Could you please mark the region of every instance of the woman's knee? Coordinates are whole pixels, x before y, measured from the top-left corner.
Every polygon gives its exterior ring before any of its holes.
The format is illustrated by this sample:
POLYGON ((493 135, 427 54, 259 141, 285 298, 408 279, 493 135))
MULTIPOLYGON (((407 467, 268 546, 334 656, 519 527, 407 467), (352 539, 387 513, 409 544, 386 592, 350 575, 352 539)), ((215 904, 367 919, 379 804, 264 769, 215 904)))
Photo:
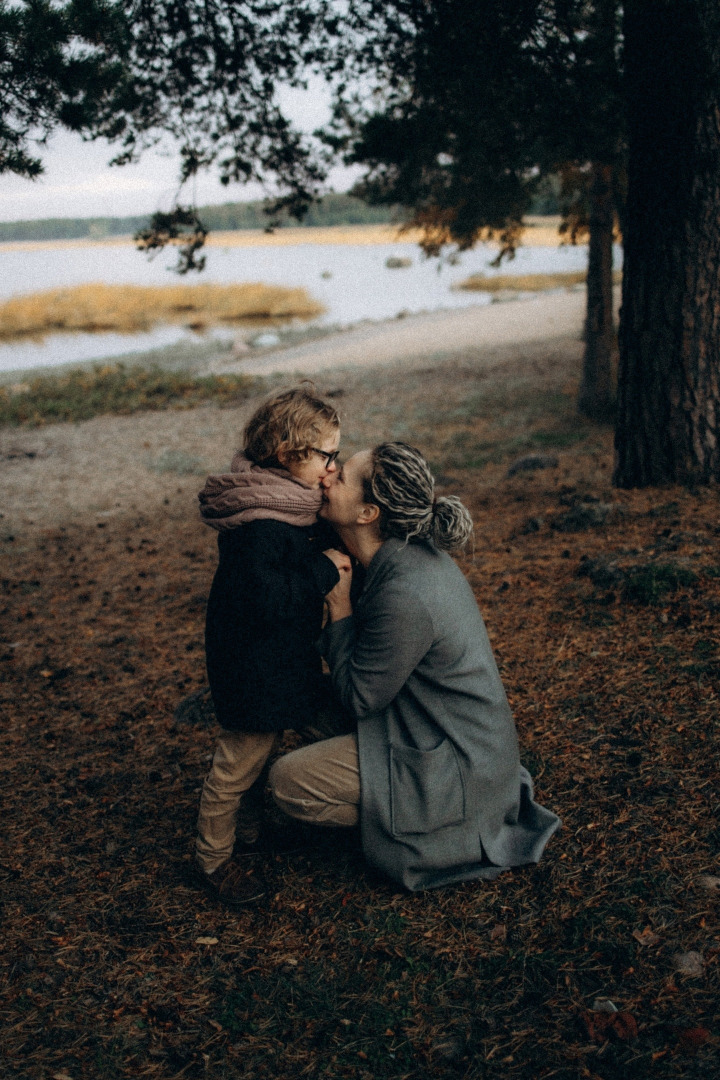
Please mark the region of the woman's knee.
POLYGON ((278 797, 289 796, 291 792, 296 793, 297 789, 297 785, 293 782, 293 774, 292 769, 288 767, 288 758, 292 755, 286 754, 275 760, 268 774, 268 785, 273 798, 277 801, 278 797))
POLYGON ((278 759, 270 769, 269 786, 274 801, 289 816, 317 824, 350 826, 358 823, 359 781, 356 762, 357 756, 355 737, 340 737, 294 751, 278 759))
POLYGON ((283 812, 292 817, 302 820, 311 820, 314 816, 312 805, 315 800, 309 799, 306 791, 302 783, 298 781, 295 770, 295 762, 292 753, 277 759, 271 768, 268 779, 268 784, 271 795, 275 803, 283 812))

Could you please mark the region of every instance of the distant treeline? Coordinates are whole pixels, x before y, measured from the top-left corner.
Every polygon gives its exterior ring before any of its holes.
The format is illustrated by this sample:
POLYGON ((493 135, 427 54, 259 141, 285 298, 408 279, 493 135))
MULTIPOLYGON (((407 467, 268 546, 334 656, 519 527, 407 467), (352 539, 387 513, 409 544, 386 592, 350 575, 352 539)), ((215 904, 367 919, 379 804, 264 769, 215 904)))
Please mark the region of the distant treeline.
MULTIPOLYGON (((132 235, 149 225, 150 215, 143 216, 83 218, 63 218, 10 222, 0 222, 0 241, 52 240, 89 238, 99 240, 109 237, 132 235)), ((324 226, 387 223, 398 218, 397 213, 387 206, 370 206, 358 198, 345 194, 329 194, 318 204, 312 205, 302 222, 284 219, 291 226, 324 226)), ((263 202, 259 200, 250 202, 236 202, 198 208, 199 217, 211 232, 266 228, 270 219, 263 209, 263 202)))
MULTIPOLYGON (((90 239, 101 240, 108 237, 132 235, 149 225, 150 215, 140 216, 80 218, 56 218, 30 221, 0 222, 0 241, 34 241, 76 239, 90 239)), ((400 209, 384 206, 370 206, 359 198, 346 194, 329 194, 324 197, 321 203, 313 205, 301 223, 286 218, 286 223, 293 226, 320 227, 343 225, 383 224, 402 220, 400 209)), ((263 209, 264 203, 260 200, 201 207, 198 212, 201 220, 211 232, 266 228, 270 219, 263 209)), ((558 195, 554 185, 545 184, 530 208, 532 214, 559 214, 558 195)))

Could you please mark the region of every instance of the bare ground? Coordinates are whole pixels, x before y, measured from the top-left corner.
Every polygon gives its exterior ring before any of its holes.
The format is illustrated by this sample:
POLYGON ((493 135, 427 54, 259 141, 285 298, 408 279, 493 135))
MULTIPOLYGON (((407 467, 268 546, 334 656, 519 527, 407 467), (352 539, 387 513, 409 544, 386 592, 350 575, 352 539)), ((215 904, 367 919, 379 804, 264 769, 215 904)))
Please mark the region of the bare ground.
POLYGON ((216 558, 214 536, 197 521, 195 495, 207 468, 225 467, 252 400, 240 409, 203 408, 0 433, 2 462, 0 685, 1 899, 5 918, 0 973, 4 1075, 13 1080, 173 1080, 177 1077, 219 1080, 453 1080, 702 1080, 718 1074, 720 1042, 720 865, 717 821, 720 573, 718 491, 612 490, 612 431, 578 420, 574 412, 581 348, 577 323, 563 335, 521 344, 476 342, 454 351, 452 340, 401 364, 313 373, 344 412, 344 453, 386 437, 409 438, 427 451, 443 490, 461 495, 476 520, 475 548, 460 560, 483 610, 539 800, 561 814, 564 823, 538 868, 422 895, 403 895, 369 872, 356 846, 339 833, 261 867, 269 893, 261 909, 227 913, 196 890, 187 874, 198 795, 214 740, 211 727, 173 720, 178 701, 203 685, 202 617, 216 558), (530 449, 552 455, 545 469, 508 475, 508 465, 530 449))
MULTIPOLYGON (((78 424, 55 424, 39 429, 0 429, 1 497, 0 521, 16 532, 73 521, 90 523, 96 516, 105 519, 135 510, 158 512, 165 498, 193 490, 201 473, 225 469, 243 426, 256 401, 255 397, 241 408, 219 410, 211 405, 187 410, 136 414, 129 417, 100 417, 78 424)), ((367 369, 392 365, 402 378, 420 370, 426 383, 430 371, 451 361, 437 380, 438 401, 444 397, 443 382, 452 378, 452 358, 471 353, 473 365, 503 380, 503 366, 521 352, 579 356, 585 293, 565 293, 538 299, 419 315, 385 323, 365 325, 312 342, 210 367, 213 372, 232 371, 269 377, 269 385, 279 380, 288 383, 303 375, 313 377, 323 389, 343 392, 342 407, 352 430, 354 418, 363 414, 374 395, 374 380, 367 369)))

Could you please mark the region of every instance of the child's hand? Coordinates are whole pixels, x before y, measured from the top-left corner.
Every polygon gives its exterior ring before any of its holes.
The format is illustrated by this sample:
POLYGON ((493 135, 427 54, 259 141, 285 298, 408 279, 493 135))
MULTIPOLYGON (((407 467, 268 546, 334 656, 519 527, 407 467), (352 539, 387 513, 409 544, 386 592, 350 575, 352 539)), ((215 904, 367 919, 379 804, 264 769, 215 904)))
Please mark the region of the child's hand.
POLYGON ((331 560, 342 575, 343 571, 352 571, 352 564, 350 556, 336 549, 327 549, 322 553, 331 560))

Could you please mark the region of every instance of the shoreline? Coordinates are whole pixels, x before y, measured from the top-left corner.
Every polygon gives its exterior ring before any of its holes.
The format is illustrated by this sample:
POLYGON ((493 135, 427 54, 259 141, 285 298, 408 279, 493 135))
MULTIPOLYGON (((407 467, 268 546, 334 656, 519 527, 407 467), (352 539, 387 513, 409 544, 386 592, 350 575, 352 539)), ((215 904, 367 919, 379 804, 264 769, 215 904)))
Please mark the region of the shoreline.
MULTIPOLYGON (((429 358, 438 359, 470 349, 492 350, 534 345, 557 338, 581 338, 586 308, 585 288, 573 291, 542 293, 529 297, 412 314, 400 318, 357 324, 315 340, 282 346, 208 366, 202 374, 224 374, 239 373, 251 375, 304 374, 402 364, 429 358)), ((614 301, 619 304, 619 292, 616 288, 614 301)))
MULTIPOLYGON (((271 233, 256 229, 210 232, 206 243, 207 247, 273 247, 310 245, 325 246, 402 244, 417 245, 422 234, 418 229, 403 230, 399 225, 352 225, 289 227, 280 228, 271 233)), ((87 238, 11 241, 0 242, 0 252, 51 250, 74 248, 120 247, 135 246, 131 235, 87 238)), ((560 217, 529 217, 519 247, 569 246, 559 232, 560 217)), ((500 248, 498 241, 480 241, 479 245, 495 250, 500 248)))
POLYGON ((119 364, 189 371, 197 375, 241 374, 260 375, 300 371, 308 373, 339 368, 372 366, 400 361, 411 355, 418 357, 440 352, 451 352, 474 346, 519 345, 554 337, 581 333, 586 304, 585 289, 576 287, 572 290, 543 292, 530 297, 525 295, 455 308, 445 308, 374 321, 366 320, 344 327, 312 328, 294 332, 277 345, 232 354, 232 346, 212 343, 184 344, 180 346, 165 346, 146 352, 129 352, 112 357, 72 361, 43 367, 0 370, 0 387, 26 384, 37 378, 66 374, 73 370, 119 364))
MULTIPOLYGON (((75 422, 51 422, 38 426, 0 426, 0 458, 3 462, 2 498, 5 523, 21 546, 32 533, 83 519, 102 529, 108 521, 152 508, 163 514, 164 498, 193 503, 201 476, 224 469, 227 457, 256 402, 273 388, 310 377, 322 392, 341 399, 342 413, 355 410, 352 402, 362 399, 374 417, 378 402, 389 408, 388 433, 405 438, 406 418, 394 412, 393 399, 397 386, 437 386, 438 402, 444 402, 444 385, 455 387, 450 395, 462 394, 468 376, 475 386, 503 385, 507 394, 525 366, 568 364, 574 372, 582 352, 581 335, 584 298, 576 293, 513 303, 480 306, 358 326, 297 347, 281 348, 244 364, 242 358, 221 367, 239 374, 264 375, 255 392, 235 406, 208 401, 187 408, 100 415, 75 422)), ((221 373, 219 364, 207 364, 202 374, 221 373)), ((355 443, 348 433, 345 450, 350 453, 355 443)), ((360 447, 364 436, 361 428, 354 437, 360 447)))

